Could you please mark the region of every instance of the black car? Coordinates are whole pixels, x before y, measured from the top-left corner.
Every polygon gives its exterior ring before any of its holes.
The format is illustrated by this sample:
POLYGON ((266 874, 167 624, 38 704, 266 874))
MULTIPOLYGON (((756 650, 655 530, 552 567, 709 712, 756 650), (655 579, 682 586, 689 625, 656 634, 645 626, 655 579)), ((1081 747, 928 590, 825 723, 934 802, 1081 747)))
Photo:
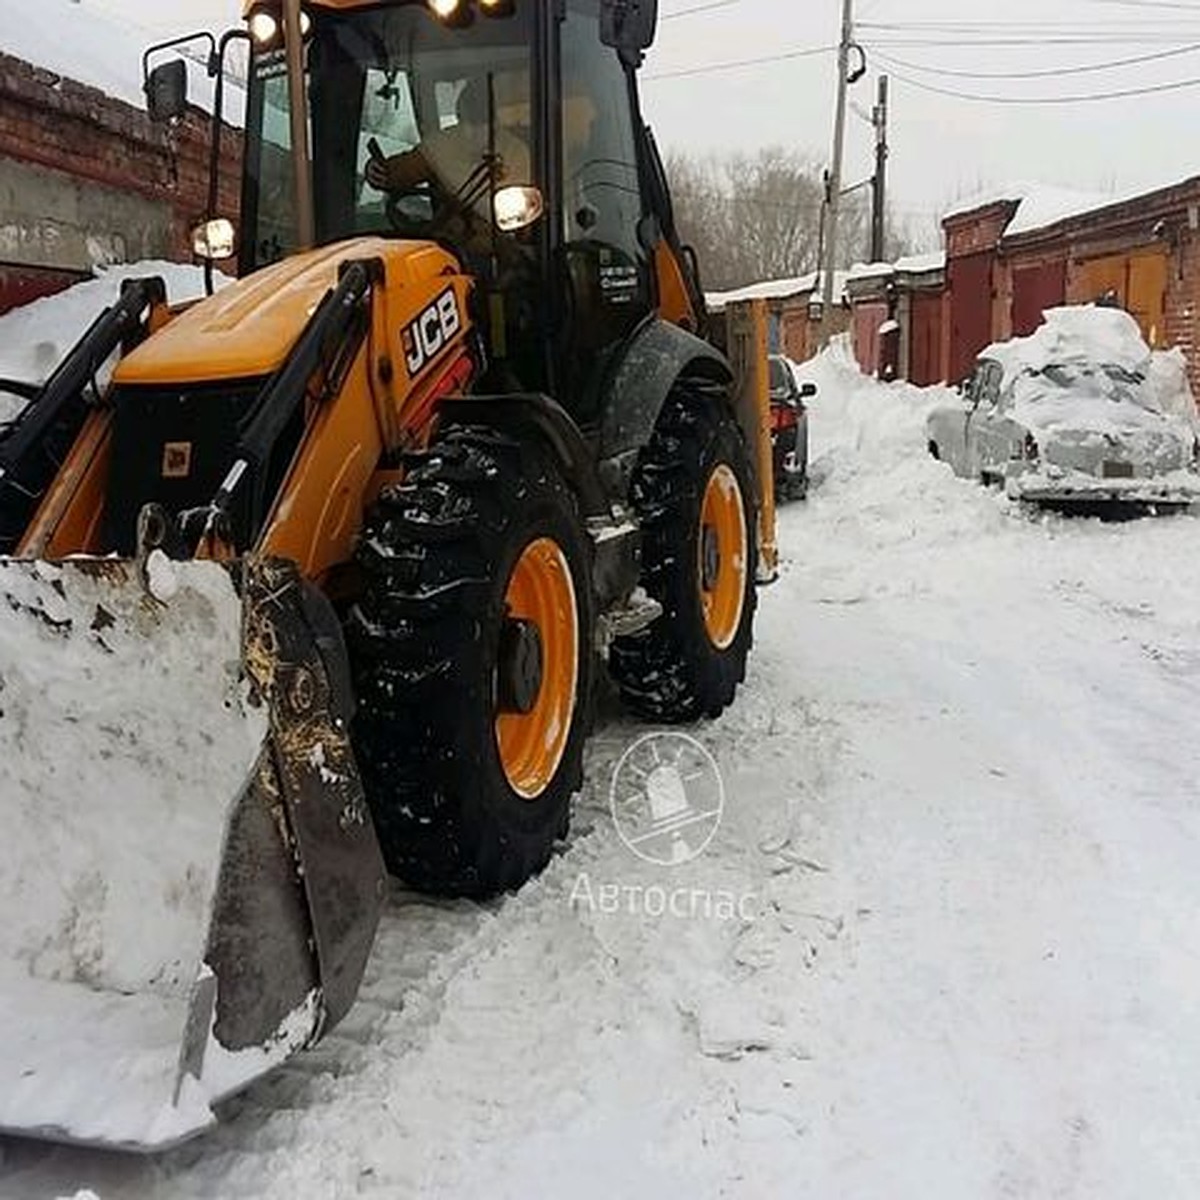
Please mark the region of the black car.
POLYGON ((782 356, 771 356, 769 360, 770 401, 775 490, 777 500, 804 499, 808 486, 808 427, 806 401, 816 395, 817 389, 813 383, 798 384, 787 359, 782 356))

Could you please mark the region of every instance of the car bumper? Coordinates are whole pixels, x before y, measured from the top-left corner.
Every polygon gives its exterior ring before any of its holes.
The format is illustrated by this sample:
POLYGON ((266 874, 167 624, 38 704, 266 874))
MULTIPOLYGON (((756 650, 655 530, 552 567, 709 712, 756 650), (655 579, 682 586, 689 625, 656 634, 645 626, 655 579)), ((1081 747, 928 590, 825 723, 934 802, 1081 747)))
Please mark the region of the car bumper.
POLYGON ((1179 471, 1159 478, 1102 478, 1077 474, 1056 478, 1034 473, 1009 478, 1006 482, 1006 493, 1014 499, 1038 503, 1060 503, 1069 502, 1191 505, 1200 503, 1200 474, 1179 471))

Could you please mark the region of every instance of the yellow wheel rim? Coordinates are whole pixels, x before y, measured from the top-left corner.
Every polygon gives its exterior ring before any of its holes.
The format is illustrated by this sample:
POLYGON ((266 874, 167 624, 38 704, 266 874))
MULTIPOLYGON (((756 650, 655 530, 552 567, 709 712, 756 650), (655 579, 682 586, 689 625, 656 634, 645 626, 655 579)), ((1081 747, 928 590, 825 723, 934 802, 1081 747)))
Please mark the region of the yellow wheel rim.
POLYGON ((748 531, 743 494, 735 474, 728 465, 721 463, 712 471, 705 492, 701 512, 698 554, 698 579, 703 616, 709 639, 718 650, 726 650, 736 638, 744 611, 748 564, 748 531))
POLYGON ((580 634, 574 581, 564 552, 554 539, 542 538, 530 543, 514 566, 506 592, 507 619, 527 622, 536 629, 541 648, 541 672, 535 700, 528 712, 502 712, 496 716, 495 733, 501 764, 511 789, 526 800, 536 800, 551 784, 565 754, 577 701, 580 634))

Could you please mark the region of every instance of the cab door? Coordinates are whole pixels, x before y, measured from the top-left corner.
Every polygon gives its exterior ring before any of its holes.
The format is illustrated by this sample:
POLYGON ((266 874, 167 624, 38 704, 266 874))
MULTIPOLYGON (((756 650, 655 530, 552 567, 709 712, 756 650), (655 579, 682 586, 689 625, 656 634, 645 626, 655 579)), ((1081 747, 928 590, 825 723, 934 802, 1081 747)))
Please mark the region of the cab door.
POLYGON ((561 400, 584 426, 596 421, 600 379, 610 354, 653 309, 650 257, 639 236, 647 210, 641 184, 637 147, 633 82, 617 51, 600 43, 600 0, 565 0, 559 27, 559 92, 561 96, 562 236, 558 267, 563 304, 558 323, 561 400))

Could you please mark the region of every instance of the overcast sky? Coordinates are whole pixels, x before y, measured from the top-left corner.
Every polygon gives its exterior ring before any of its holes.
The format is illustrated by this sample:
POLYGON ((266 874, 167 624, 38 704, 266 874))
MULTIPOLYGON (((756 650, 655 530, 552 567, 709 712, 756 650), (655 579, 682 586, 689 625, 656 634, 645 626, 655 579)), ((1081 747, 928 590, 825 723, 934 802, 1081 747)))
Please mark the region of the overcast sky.
MULTIPOLYGON (((867 120, 879 70, 892 74, 891 182, 894 206, 902 217, 928 223, 955 198, 1013 180, 1031 180, 1104 192, 1149 186, 1200 172, 1200 86, 1090 103, 1024 105, 981 103, 918 89, 901 77, 948 90, 997 96, 1047 98, 1155 87, 1200 78, 1200 0, 855 0, 858 40, 866 50, 870 74, 852 89, 852 101, 864 116, 850 112, 845 178, 851 183, 872 173, 872 133, 867 120), (1153 55, 1159 58, 1098 71, 1080 68, 1153 55), (1019 79, 993 77, 1036 72, 1043 77, 1019 79)), ((662 0, 659 39, 645 70, 644 105, 664 147, 703 152, 783 144, 827 162, 832 135, 835 58, 831 51, 735 69, 715 70, 721 64, 835 45, 841 0, 662 0)), ((219 26, 238 19, 240 0, 84 0, 146 26, 173 31, 194 24, 219 26)))

